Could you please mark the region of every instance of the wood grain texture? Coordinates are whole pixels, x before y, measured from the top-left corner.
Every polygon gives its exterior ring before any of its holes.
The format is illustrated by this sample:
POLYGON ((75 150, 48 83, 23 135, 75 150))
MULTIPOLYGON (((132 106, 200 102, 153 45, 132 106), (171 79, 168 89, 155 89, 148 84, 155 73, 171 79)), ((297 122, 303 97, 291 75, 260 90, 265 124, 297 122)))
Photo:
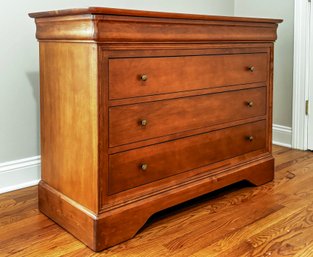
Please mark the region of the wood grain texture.
POLYGON ((132 143, 138 141, 159 137, 210 126, 225 123, 261 116, 266 114, 266 87, 228 92, 176 99, 161 102, 162 108, 160 108, 160 101, 154 102, 115 107, 109 108, 109 145, 112 147, 119 145, 132 143), (147 123, 144 127, 141 123, 144 119, 147 123))
MULTIPOLYGON (((273 49, 278 24, 281 20, 169 14, 99 8, 88 8, 77 10, 55 11, 30 15, 36 22, 36 35, 40 42, 41 76, 41 128, 42 150, 42 180, 39 186, 39 209, 91 248, 98 251, 129 239, 134 236, 150 216, 159 211, 239 181, 246 180, 255 185, 261 185, 272 180, 274 176, 274 160, 271 154, 271 124, 273 49), (156 121, 148 124, 146 134, 131 126, 133 119, 142 119, 151 113, 155 115, 156 121), (158 123, 158 127, 148 130, 157 121, 167 117, 172 125, 158 123), (146 159, 148 163, 148 172, 139 174, 138 166, 144 164, 146 159), (246 107, 249 101, 255 102, 253 107, 246 107), (228 102, 229 106, 223 111, 223 102, 228 102), (144 74, 148 75, 148 79, 137 79, 144 74), (249 136, 254 137, 252 142, 246 140, 249 136)), ((164 249, 174 249, 190 242, 175 242, 162 245, 164 249)), ((257 218, 270 213, 272 208, 256 214, 257 218)), ((275 210, 282 206, 276 205, 275 210)))
POLYGON ((144 11, 125 9, 108 8, 102 7, 89 7, 87 8, 82 8, 59 10, 40 12, 30 13, 29 16, 33 18, 53 17, 60 16, 76 15, 89 14, 105 14, 125 16, 145 17, 166 18, 194 19, 197 20, 210 20, 217 21, 215 20, 226 21, 252 22, 255 23, 279 23, 283 21, 280 19, 256 18, 237 17, 219 16, 197 15, 192 14, 172 13, 164 12, 144 11))
POLYGON ((38 188, 38 203, 40 211, 44 213, 58 224, 69 231, 92 249, 96 249, 95 240, 95 223, 97 217, 87 210, 81 205, 79 205, 75 202, 63 194, 60 193, 43 181, 41 181, 38 188))
POLYGON ((203 42, 226 41, 243 42, 269 42, 277 39, 276 31, 277 27, 277 23, 267 24, 245 23, 244 25, 240 22, 233 21, 229 22, 225 21, 207 21, 172 19, 149 18, 123 17, 116 18, 116 16, 101 16, 97 21, 100 29, 96 37, 98 41, 121 42, 129 41, 132 42, 192 42, 196 41, 203 42), (121 31, 121 27, 125 28, 121 31))
POLYGON ((261 149, 265 149, 265 137, 266 125, 265 121, 260 121, 216 131, 209 133, 185 138, 164 143, 115 154, 109 156, 109 178, 108 194, 112 194, 171 176, 190 170, 206 166, 210 164, 228 159, 261 149), (147 165, 147 170, 142 170, 141 165, 147 165), (252 142, 247 138, 253 136, 252 142))
POLYGON ((40 42, 40 56, 41 108, 41 166, 44 171, 42 174, 42 180, 74 200, 94 212, 97 212, 98 204, 97 196, 98 152, 98 132, 97 117, 98 113, 97 96, 97 46, 92 44, 51 43, 47 42, 40 42))
POLYGON ((313 250, 312 226, 313 178, 313 153, 300 151, 274 146, 273 153, 276 160, 276 171, 275 180, 260 187, 248 187, 244 184, 237 184, 206 195, 154 215, 140 232, 133 239, 96 254, 37 210, 37 186, 0 195, 0 256, 7 256, 134 256, 193 256, 197 257, 218 256, 233 257, 250 256, 287 256, 308 257, 312 256, 313 250), (292 179, 290 173, 294 174, 292 179))
POLYGON ((277 25, 283 20, 275 19, 258 19, 247 18, 181 14, 141 11, 91 7, 83 9, 61 10, 47 12, 35 13, 29 15, 36 19, 37 29, 36 35, 38 39, 43 40, 51 39, 56 40, 94 40, 104 42, 188 42, 198 41, 207 42, 229 40, 239 42, 274 41, 277 37, 276 33, 277 25))
POLYGON ((117 99, 151 95, 194 90, 218 87, 230 85, 254 83, 259 82, 263 82, 267 80, 268 63, 268 57, 266 53, 258 53, 256 54, 228 55, 218 55, 183 57, 140 58, 111 59, 109 62, 109 95, 110 99, 117 99), (145 81, 141 81, 140 76, 144 74, 149 78, 145 81), (249 71, 249 67, 256 68, 253 72, 249 71))

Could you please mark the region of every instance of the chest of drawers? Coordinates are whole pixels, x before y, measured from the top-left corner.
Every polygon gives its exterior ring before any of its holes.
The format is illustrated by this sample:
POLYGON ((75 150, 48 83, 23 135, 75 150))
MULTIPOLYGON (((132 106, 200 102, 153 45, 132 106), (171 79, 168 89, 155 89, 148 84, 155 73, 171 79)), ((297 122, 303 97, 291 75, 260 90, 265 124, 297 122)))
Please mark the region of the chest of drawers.
POLYGON ((274 162, 271 152, 272 123, 273 43, 276 38, 277 24, 282 20, 225 17, 148 12, 91 7, 93 8, 54 11, 29 14, 36 20, 37 36, 40 43, 41 123, 42 178, 39 186, 39 209, 95 251, 101 250, 133 237, 151 215, 159 211, 244 179, 257 186, 272 180, 274 175, 274 162))

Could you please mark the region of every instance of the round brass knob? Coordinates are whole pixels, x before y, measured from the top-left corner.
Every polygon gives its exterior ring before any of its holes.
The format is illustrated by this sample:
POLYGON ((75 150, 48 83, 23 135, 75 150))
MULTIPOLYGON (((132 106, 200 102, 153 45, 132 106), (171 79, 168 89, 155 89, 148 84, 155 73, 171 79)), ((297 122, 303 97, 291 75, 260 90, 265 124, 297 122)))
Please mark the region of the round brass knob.
POLYGON ((253 66, 249 66, 248 69, 250 72, 254 72, 255 71, 255 67, 253 66))
POLYGON ((254 103, 253 101, 249 101, 248 103, 247 101, 247 105, 250 107, 253 107, 254 103))
POLYGON ((146 74, 142 74, 141 76, 140 74, 140 79, 143 81, 147 81, 148 77, 146 74))
POLYGON ((147 126, 148 122, 146 119, 142 119, 141 121, 140 119, 140 125, 143 126, 147 126))
POLYGON ((254 140, 254 137, 252 136, 247 136, 247 140, 252 141, 254 140))
POLYGON ((144 163, 145 164, 141 164, 140 166, 141 170, 146 171, 148 167, 148 165, 144 163))

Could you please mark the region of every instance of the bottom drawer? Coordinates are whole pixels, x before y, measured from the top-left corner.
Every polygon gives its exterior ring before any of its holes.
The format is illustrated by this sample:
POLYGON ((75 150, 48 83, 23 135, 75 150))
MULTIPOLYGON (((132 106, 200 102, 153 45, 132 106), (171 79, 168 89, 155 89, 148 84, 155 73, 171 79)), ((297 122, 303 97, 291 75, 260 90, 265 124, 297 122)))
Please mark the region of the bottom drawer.
POLYGON ((110 155, 109 158, 109 184, 108 193, 113 194, 173 175, 204 166, 266 147, 266 120, 255 122, 237 126, 198 135, 159 144, 110 155))

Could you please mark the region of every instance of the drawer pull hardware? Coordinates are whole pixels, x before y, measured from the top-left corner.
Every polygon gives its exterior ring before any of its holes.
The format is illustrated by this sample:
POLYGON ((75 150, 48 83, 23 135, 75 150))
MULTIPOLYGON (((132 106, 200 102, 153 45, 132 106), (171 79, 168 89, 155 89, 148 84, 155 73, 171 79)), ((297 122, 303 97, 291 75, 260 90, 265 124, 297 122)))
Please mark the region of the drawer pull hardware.
POLYGON ((248 101, 247 104, 249 107, 253 107, 254 103, 253 101, 248 101))
POLYGON ((249 66, 248 69, 250 72, 254 72, 255 71, 255 67, 253 66, 249 66))
POLYGON ((142 74, 141 76, 140 74, 140 79, 143 81, 147 81, 148 77, 146 74, 142 74))
POLYGON ((142 119, 144 120, 140 120, 140 122, 139 122, 141 126, 147 126, 148 122, 146 119, 142 119))
POLYGON ((140 166, 141 170, 146 171, 148 167, 148 165, 144 163, 145 164, 141 164, 140 166))
POLYGON ((254 137, 252 136, 247 136, 246 139, 250 141, 250 142, 254 140, 254 137))

